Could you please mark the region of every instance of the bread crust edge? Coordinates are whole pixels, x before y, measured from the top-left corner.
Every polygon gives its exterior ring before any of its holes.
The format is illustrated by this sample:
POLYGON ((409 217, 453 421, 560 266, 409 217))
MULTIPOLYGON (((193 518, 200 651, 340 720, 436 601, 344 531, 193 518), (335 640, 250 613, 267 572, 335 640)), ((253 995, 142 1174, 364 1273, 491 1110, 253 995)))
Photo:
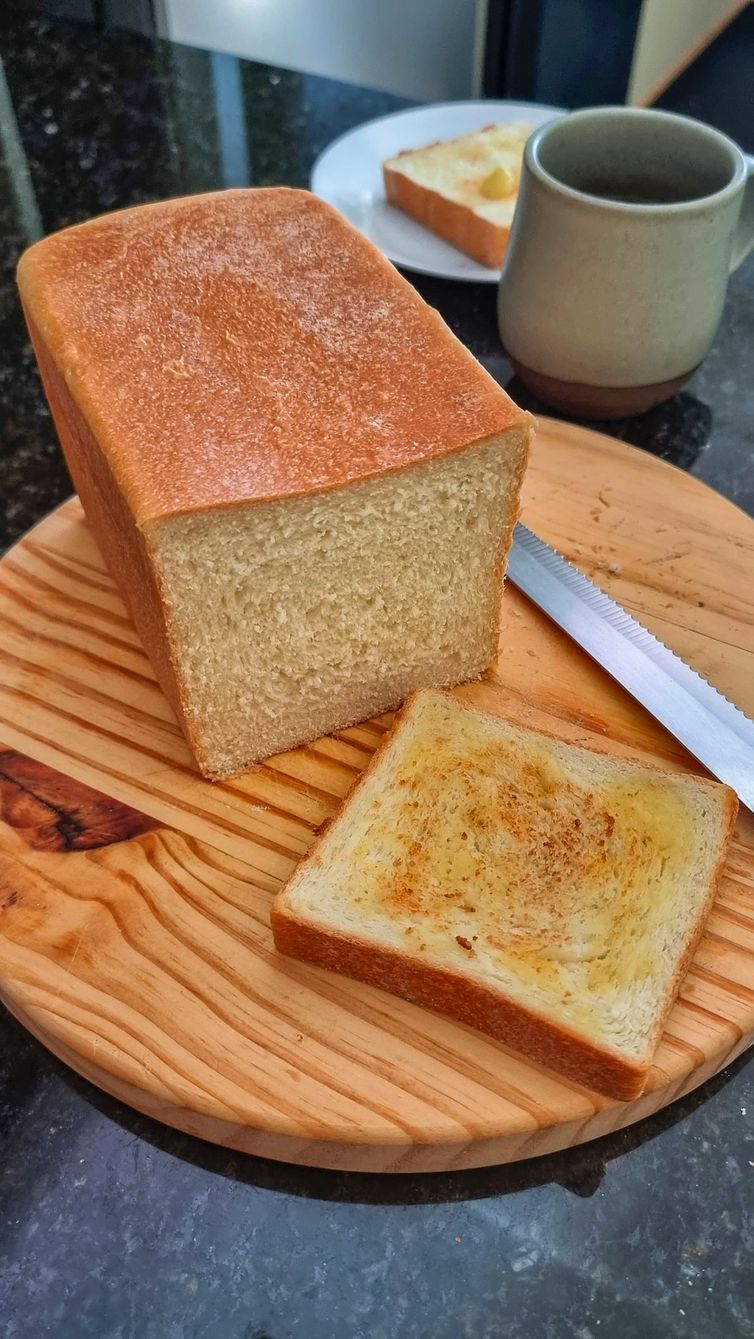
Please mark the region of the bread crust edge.
POLYGON ((442 1014, 491 1037, 534 1062, 617 1101, 630 1101, 641 1095, 650 1065, 636 1065, 603 1051, 519 1005, 503 994, 442 967, 403 956, 399 951, 363 943, 351 935, 303 921, 283 907, 273 906, 270 919, 277 951, 355 979, 442 1014))

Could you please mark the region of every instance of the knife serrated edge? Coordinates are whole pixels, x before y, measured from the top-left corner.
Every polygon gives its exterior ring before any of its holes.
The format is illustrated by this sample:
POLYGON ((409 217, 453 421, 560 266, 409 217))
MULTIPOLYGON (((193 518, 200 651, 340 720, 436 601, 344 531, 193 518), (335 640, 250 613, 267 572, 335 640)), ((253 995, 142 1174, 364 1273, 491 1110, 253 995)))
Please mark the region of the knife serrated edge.
MULTIPOLYGON (((719 690, 642 624, 561 554, 519 522, 514 531, 515 542, 531 552, 538 562, 551 570, 558 580, 570 586, 579 599, 590 605, 623 636, 629 639, 646 655, 661 667, 708 710, 712 711, 754 749, 754 722, 719 690)), ((509 572, 514 584, 516 578, 509 572)))
MULTIPOLYGON (((732 735, 740 748, 734 751, 739 754, 739 770, 744 769, 735 786, 740 796, 749 807, 754 807, 754 723, 736 706, 566 559, 519 522, 514 529, 514 542, 509 556, 508 576, 556 622, 599 661, 599 655, 590 647, 588 636, 583 643, 578 632, 565 625, 555 600, 541 599, 531 593, 521 561, 527 559, 546 572, 556 584, 553 595, 564 586, 580 606, 585 606, 626 643, 663 673, 705 713, 713 716, 720 726, 732 735)), ((686 732, 682 733, 644 699, 640 699, 696 756, 700 756, 686 732)), ((607 672, 622 681, 607 665, 607 672)))

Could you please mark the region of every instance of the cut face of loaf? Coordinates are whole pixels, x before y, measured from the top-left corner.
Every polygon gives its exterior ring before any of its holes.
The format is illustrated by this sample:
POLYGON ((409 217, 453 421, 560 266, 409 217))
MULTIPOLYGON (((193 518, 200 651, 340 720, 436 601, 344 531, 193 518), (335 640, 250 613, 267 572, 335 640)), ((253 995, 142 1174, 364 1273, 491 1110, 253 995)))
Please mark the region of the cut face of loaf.
POLYGON ((518 492, 516 457, 498 437, 468 450, 378 479, 305 498, 159 522, 149 534, 154 563, 166 598, 176 655, 182 668, 186 704, 196 736, 211 741, 211 769, 222 775, 240 770, 254 757, 266 756, 395 706, 420 685, 447 685, 478 677, 494 656, 502 560, 509 543, 518 492))
POLYGON ((332 823, 276 899, 271 924, 280 950, 364 980, 479 1028, 534 1059, 615 1098, 631 1099, 641 1092, 661 1031, 709 909, 738 806, 730 789, 696 777, 670 775, 620 758, 605 757, 471 710, 446 694, 418 692, 402 713, 399 723, 332 823))
POLYGON ((304 191, 229 191, 125 211, 53 235, 27 251, 19 266, 19 286, 50 407, 86 515, 203 773, 213 778, 229 776, 259 759, 398 704, 412 689, 477 677, 495 656, 503 568, 516 515, 530 429, 523 415, 386 260, 333 210, 304 191))

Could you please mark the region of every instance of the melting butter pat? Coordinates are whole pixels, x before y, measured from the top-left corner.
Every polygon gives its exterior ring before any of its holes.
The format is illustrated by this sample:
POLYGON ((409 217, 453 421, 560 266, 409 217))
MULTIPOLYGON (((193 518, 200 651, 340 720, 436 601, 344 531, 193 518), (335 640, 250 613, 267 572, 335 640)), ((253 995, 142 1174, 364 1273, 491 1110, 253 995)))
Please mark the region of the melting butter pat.
POLYGON ((501 199, 513 192, 516 186, 516 178, 514 173, 510 168, 500 165, 492 170, 482 181, 480 185, 480 193, 489 199, 501 199))

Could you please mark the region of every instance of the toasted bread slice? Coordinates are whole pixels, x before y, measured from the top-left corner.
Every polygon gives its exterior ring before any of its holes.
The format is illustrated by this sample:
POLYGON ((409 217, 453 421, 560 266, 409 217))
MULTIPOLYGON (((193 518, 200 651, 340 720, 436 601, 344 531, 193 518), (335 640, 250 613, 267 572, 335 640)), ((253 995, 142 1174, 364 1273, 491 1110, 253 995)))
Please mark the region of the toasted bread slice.
POLYGON ((494 124, 468 135, 403 152, 383 164, 385 191, 389 202, 485 266, 499 269, 503 260, 516 203, 524 145, 531 132, 530 126, 494 124))
POLYGON ((698 777, 672 774, 612 756, 604 756, 479 713, 440 691, 424 690, 411 698, 394 730, 329 827, 273 903, 272 926, 278 950, 365 981, 478 1028, 524 1054, 616 1099, 630 1100, 641 1092, 663 1026, 703 928, 736 814, 737 798, 728 788, 698 777))

